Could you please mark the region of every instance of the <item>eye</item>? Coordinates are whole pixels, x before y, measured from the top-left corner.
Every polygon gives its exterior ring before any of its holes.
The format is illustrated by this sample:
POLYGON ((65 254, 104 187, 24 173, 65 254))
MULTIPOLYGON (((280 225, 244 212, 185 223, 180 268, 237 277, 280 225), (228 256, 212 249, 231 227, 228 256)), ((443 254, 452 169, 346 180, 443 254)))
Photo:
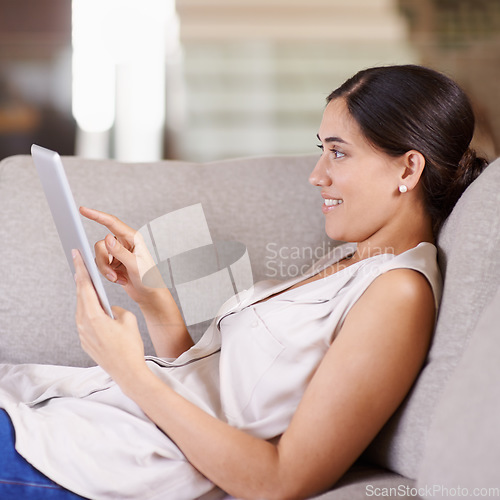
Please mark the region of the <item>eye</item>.
MULTIPOLYGON (((340 151, 335 148, 330 148, 329 151, 334 154, 333 155, 334 159, 339 159, 345 157, 345 153, 344 153, 340 151)), ((324 151, 324 146, 321 144, 317 144, 317 147, 322 151, 324 151)))
POLYGON ((330 150, 333 155, 335 159, 339 159, 344 157, 345 155, 346 154, 334 148, 331 148, 330 150))

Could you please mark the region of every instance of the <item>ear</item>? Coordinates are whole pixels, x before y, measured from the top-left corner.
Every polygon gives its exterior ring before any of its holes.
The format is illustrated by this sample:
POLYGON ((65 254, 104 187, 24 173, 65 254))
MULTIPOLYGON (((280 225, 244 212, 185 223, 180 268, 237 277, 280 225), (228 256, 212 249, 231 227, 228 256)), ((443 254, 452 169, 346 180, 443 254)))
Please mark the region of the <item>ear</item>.
POLYGON ((402 185, 403 184, 410 190, 414 189, 418 183, 420 179, 425 166, 425 158, 421 153, 415 150, 411 150, 402 155, 403 168, 400 180, 402 185))

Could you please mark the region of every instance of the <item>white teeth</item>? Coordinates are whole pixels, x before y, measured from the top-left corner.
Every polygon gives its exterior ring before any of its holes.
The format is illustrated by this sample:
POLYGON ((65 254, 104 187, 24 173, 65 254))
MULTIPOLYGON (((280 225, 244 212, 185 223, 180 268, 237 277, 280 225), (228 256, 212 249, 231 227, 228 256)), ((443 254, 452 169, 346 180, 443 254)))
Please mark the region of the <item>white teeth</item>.
POLYGON ((343 201, 342 199, 325 199, 324 202, 326 206, 331 206, 338 205, 344 202, 343 201))

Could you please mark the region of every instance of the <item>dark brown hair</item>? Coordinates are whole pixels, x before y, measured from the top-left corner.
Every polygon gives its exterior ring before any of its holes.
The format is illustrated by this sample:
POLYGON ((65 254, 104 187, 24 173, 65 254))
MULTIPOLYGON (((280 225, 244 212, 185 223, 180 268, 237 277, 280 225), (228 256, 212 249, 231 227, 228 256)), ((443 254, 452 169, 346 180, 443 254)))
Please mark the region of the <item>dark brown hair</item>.
POLYGON ((400 156, 411 150, 419 151, 427 161, 421 178, 427 210, 432 219, 434 232, 438 231, 465 189, 486 167, 488 161, 477 156, 470 147, 475 125, 474 113, 468 97, 454 81, 439 72, 421 66, 411 65, 370 68, 359 72, 328 96, 327 102, 340 97, 345 100, 350 113, 357 122, 368 141, 378 149, 394 157, 400 156))

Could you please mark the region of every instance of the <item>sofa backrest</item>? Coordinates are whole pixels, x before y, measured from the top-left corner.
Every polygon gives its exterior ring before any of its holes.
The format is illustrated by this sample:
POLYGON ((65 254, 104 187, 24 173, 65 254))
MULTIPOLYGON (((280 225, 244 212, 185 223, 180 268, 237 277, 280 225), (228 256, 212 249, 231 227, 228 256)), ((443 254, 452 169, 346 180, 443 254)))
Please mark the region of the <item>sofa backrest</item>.
POLYGON ((465 350, 482 310, 495 292, 500 282, 500 158, 489 165, 485 170, 465 191, 447 220, 438 237, 439 262, 444 276, 444 286, 441 306, 431 348, 424 368, 407 399, 372 444, 366 454, 368 460, 411 478, 416 478, 423 455, 427 433, 437 404, 447 382, 452 375, 465 350))
POLYGON ((500 453, 500 435, 498 428, 500 409, 500 319, 500 286, 497 291, 483 310, 467 348, 436 409, 435 416, 429 431, 426 448, 417 480, 422 492, 426 493, 425 498, 447 497, 446 491, 457 491, 457 485, 461 488, 457 496, 470 498, 479 497, 500 497, 499 473, 500 453), (434 490, 428 485, 437 485, 438 491, 434 490))
MULTIPOLYGON (((212 240, 237 241, 247 246, 253 272, 253 280, 280 278, 295 274, 325 252, 328 247, 319 193, 307 181, 316 160, 314 156, 281 156, 265 158, 252 158, 199 164, 169 161, 144 164, 128 164, 107 160, 89 160, 71 157, 62 158, 77 203, 113 213, 136 229, 174 210, 201 203, 212 240)), ((30 362, 85 366, 92 363, 79 347, 74 320, 75 302, 74 284, 31 159, 28 155, 4 159, 0 164, 0 260, 3 272, 0 282, 0 362, 30 362)), ((133 310, 140 318, 140 312, 117 285, 104 283, 111 303, 133 310)), ((102 238, 107 232, 94 223, 85 221, 85 228, 91 242, 102 238)), ((201 323, 191 327, 190 331, 195 339, 201 335, 207 324, 201 323)), ((153 353, 149 340, 144 333, 147 353, 153 353)), ((146 332, 146 326, 140 321, 141 331, 146 332)))

